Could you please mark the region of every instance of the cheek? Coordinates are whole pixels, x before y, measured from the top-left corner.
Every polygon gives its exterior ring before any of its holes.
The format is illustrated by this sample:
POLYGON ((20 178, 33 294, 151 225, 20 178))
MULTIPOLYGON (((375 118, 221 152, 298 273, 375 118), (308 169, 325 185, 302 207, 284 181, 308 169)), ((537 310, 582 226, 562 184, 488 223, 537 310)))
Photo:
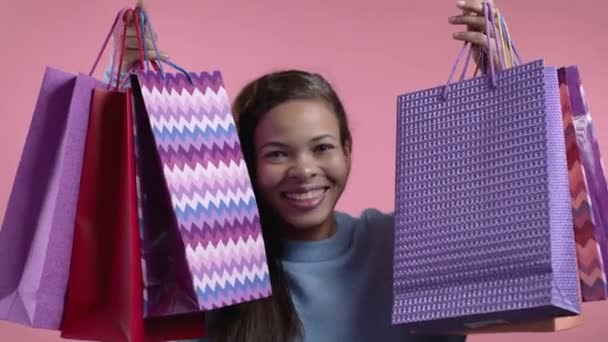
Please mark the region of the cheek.
POLYGON ((262 193, 264 195, 278 185, 282 181, 285 171, 283 166, 274 164, 258 163, 256 166, 256 177, 255 181, 258 188, 262 193))
POLYGON ((346 156, 341 153, 336 153, 326 160, 324 169, 326 174, 337 182, 341 184, 345 183, 348 177, 350 170, 350 160, 346 156))

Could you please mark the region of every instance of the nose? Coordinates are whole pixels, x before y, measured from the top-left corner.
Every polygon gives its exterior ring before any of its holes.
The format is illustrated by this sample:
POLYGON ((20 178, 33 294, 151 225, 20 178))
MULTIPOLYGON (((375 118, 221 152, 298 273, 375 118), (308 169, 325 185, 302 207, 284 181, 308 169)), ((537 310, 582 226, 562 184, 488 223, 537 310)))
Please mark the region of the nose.
POLYGON ((316 161, 314 157, 307 154, 304 154, 295 159, 288 171, 288 177, 291 177, 303 180, 317 176, 319 172, 319 168, 316 161))

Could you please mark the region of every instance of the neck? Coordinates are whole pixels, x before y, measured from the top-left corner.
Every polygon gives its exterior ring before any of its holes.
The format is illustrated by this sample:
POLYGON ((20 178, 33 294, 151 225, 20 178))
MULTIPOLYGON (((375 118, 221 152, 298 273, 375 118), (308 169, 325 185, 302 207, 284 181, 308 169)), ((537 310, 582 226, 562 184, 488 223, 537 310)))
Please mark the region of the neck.
POLYGON ((288 229, 285 229, 282 237, 287 240, 298 241, 319 241, 327 239, 334 235, 337 229, 337 227, 333 214, 328 219, 321 224, 317 226, 302 228, 294 228, 287 225, 288 229))

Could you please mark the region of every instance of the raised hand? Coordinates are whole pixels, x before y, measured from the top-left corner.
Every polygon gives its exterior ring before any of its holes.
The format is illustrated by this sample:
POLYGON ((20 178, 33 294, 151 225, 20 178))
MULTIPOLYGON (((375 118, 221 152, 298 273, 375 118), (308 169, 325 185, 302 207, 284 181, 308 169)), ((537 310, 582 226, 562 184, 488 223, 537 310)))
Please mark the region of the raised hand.
MULTIPOLYGON (((492 29, 491 27, 489 34, 486 30, 482 0, 460 0, 456 2, 457 8, 461 10, 461 14, 449 17, 449 22, 454 25, 462 25, 466 27, 466 30, 457 31, 453 34, 453 38, 457 40, 471 43, 474 47, 474 57, 475 61, 479 61, 480 49, 489 50, 493 51, 495 66, 498 62, 492 29), (488 44, 488 33, 490 36, 490 47, 488 44)), ((493 4, 493 0, 486 0, 486 3, 493 4)))
MULTIPOLYGON (((136 26, 131 14, 127 19, 127 25, 125 37, 125 49, 122 66, 123 71, 128 70, 132 65, 140 60, 138 39, 137 32, 138 28, 136 26)), ((156 54, 152 40, 152 36, 156 41, 158 47, 158 36, 156 32, 152 33, 148 30, 146 30, 146 36, 144 37, 143 46, 147 58, 151 60, 157 60, 159 56, 156 54)), ((143 0, 136 0, 135 8, 145 9, 145 5, 143 0)), ((119 51, 122 47, 122 39, 114 41, 114 48, 119 51)), ((159 50, 160 60, 166 60, 170 57, 165 52, 159 50)))

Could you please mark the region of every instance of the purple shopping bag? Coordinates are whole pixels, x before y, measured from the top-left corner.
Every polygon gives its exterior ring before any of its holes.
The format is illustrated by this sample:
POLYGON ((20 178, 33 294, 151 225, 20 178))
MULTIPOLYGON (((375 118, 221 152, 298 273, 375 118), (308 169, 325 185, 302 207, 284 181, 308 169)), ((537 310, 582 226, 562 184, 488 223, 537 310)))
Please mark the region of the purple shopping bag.
MULTIPOLYGON (((394 290, 393 323, 406 325, 413 330, 441 332, 470 330, 498 324, 521 323, 580 314, 577 269, 565 146, 556 68, 548 67, 540 60, 495 72, 493 54, 490 50, 490 72, 486 75, 443 86, 398 96, 398 116, 396 172, 396 218, 394 256, 394 290)), ((486 28, 494 27, 494 36, 498 37, 492 8, 484 3, 486 28)), ((504 52, 497 46, 501 64, 504 52)))
POLYGON ((0 319, 40 328, 57 329, 60 323, 67 284, 76 206, 89 113, 90 100, 92 89, 102 84, 87 75, 73 75, 50 67, 46 70, 8 203, 0 235, 0 319))
MULTIPOLYGON (((107 87, 104 83, 92 77, 113 32, 125 26, 120 20, 123 9, 117 15, 92 68, 88 75, 82 74, 75 75, 49 67, 45 71, 39 94, 8 202, 0 235, 0 319, 38 328, 58 330, 61 322, 68 282, 75 220, 89 116, 90 105, 93 89, 107 87)), ((116 64, 118 55, 115 51, 112 61, 112 69, 116 64)))

